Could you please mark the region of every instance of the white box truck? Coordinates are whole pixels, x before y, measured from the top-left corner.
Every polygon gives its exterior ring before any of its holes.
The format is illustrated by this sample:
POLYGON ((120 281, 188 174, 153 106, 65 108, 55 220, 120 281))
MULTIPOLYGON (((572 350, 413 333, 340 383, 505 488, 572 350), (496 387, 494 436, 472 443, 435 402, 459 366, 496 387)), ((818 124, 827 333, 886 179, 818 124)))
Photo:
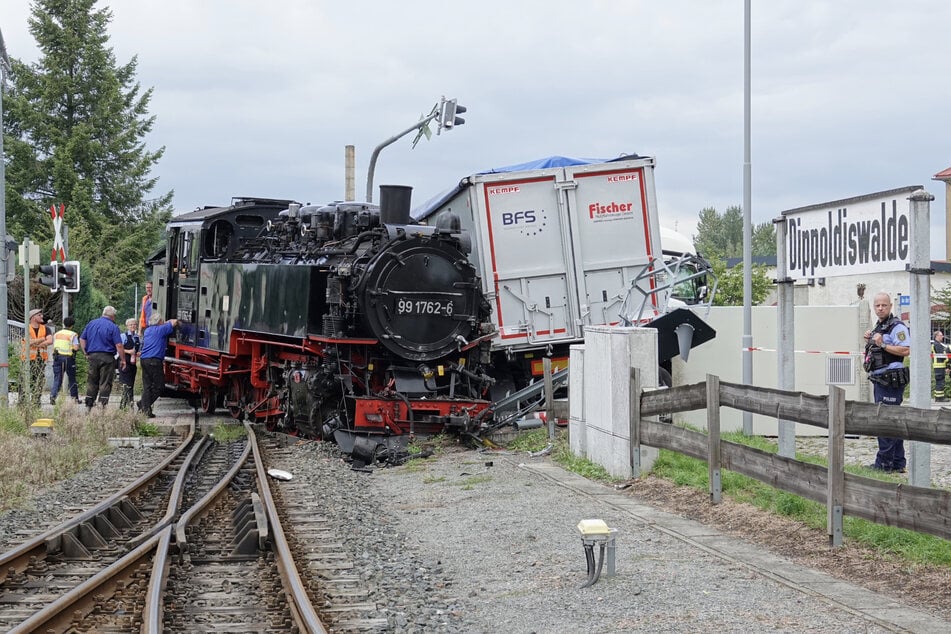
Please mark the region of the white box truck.
MULTIPOLYGON (((707 263, 683 248, 690 243, 682 236, 666 255, 658 216, 653 174, 655 161, 652 157, 626 156, 608 161, 553 157, 464 177, 457 186, 413 210, 413 218, 432 224, 457 223, 474 237, 470 259, 482 273, 484 290, 493 305, 493 319, 496 332, 492 350, 502 390, 522 386, 542 375, 543 357, 550 356, 554 369, 567 367, 569 345, 583 341, 584 327, 592 325, 639 324, 659 327, 660 363, 669 370, 669 360, 682 350, 676 332, 678 324, 689 323, 693 337, 686 349, 714 337, 713 331, 690 310, 669 311, 674 307, 705 302, 707 263)), ((671 245, 677 234, 669 232, 671 245)))

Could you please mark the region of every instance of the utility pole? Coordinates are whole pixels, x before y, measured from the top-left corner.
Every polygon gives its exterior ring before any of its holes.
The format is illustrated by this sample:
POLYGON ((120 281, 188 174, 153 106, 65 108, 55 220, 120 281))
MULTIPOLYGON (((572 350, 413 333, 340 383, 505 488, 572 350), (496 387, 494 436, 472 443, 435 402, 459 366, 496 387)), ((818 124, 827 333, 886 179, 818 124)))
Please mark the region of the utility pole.
MULTIPOLYGON (((3 143, 3 94, 7 75, 11 69, 1 30, 0 33, 0 241, 2 241, 2 257, 0 257, 0 402, 5 406, 9 404, 9 359, 8 355, 9 339, 7 286, 7 243, 5 195, 5 159, 3 143)), ((28 288, 29 281, 24 277, 24 285, 28 288)))

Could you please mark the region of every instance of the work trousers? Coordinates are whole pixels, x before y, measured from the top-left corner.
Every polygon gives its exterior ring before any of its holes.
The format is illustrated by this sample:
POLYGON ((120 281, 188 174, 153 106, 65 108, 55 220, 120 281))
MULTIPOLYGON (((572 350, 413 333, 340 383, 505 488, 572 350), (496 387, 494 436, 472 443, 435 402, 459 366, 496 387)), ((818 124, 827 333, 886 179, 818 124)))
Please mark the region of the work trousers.
POLYGON ((161 395, 163 391, 165 383, 164 372, 164 362, 162 358, 141 358, 140 363, 142 368, 143 388, 143 395, 140 404, 140 410, 146 413, 151 413, 153 404, 161 395))
POLYGON ((119 382, 122 388, 122 392, 120 404, 120 409, 125 409, 134 402, 134 385, 137 372, 137 364, 127 362, 126 369, 118 371, 118 376, 119 382))
POLYGON ((21 403, 25 403, 29 400, 33 405, 38 406, 40 402, 40 398, 45 385, 45 369, 46 361, 38 354, 37 357, 28 361, 21 361, 21 375, 25 368, 29 372, 30 394, 25 394, 26 386, 22 376, 18 385, 21 403))
MULTIPOLYGON (((879 450, 876 455, 875 466, 887 471, 905 469, 906 461, 903 444, 903 439, 878 437, 879 450)), ((903 399, 904 387, 886 387, 873 382, 875 402, 887 405, 901 405, 903 399)))
POLYGON ((106 352, 87 353, 88 366, 85 402, 87 409, 91 409, 95 405, 98 396, 99 403, 104 406, 108 403, 112 388, 115 374, 116 360, 114 354, 106 352))
POLYGON ((933 367, 935 383, 933 396, 935 400, 945 401, 945 382, 946 368, 942 367, 933 367))
POLYGON ((76 379, 76 361, 74 355, 61 355, 54 352, 53 359, 53 382, 51 390, 51 400, 55 401, 62 387, 64 375, 67 381, 67 389, 71 398, 78 401, 78 385, 76 379))

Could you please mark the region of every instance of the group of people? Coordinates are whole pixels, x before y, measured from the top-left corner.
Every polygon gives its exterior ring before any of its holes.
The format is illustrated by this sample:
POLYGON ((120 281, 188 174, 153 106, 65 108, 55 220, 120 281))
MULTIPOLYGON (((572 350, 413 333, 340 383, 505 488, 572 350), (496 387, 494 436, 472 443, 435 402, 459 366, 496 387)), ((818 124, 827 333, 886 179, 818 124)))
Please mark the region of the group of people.
POLYGON ((136 407, 148 417, 155 417, 151 407, 161 394, 164 386, 164 360, 168 340, 178 325, 178 319, 163 320, 160 315, 152 314, 152 284, 148 281, 138 318, 126 319, 124 333, 116 323, 116 309, 112 306, 103 307, 102 316, 89 322, 79 335, 72 329, 76 322, 71 316, 63 319, 63 328, 52 334, 47 326, 42 310, 36 309, 30 311, 24 339, 26 349, 21 359, 29 372, 33 404, 38 406, 50 347, 53 348, 53 381, 50 397, 51 403, 55 403, 65 379, 70 398, 91 411, 97 402, 103 407, 108 403, 116 375, 122 388, 121 409, 134 404, 133 388, 138 368, 142 368, 143 394, 136 407), (85 399, 80 401, 76 376, 76 354, 81 350, 87 359, 87 378, 85 399))

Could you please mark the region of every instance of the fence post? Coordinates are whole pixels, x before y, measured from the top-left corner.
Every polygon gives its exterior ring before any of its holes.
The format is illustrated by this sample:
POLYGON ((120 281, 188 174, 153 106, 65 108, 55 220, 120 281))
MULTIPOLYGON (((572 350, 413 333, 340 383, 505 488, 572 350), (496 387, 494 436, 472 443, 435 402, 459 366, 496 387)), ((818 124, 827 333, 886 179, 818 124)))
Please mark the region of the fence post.
POLYGON ((721 481, 720 420, 719 377, 707 373, 706 381, 707 426, 708 434, 708 472, 711 503, 716 504, 720 503, 722 490, 721 481))
POLYGON ((629 427, 630 447, 629 454, 632 478, 639 478, 641 474, 640 445, 639 441, 640 407, 640 370, 635 367, 630 367, 629 398, 629 427))
POLYGON ((845 396, 845 392, 840 386, 829 386, 828 411, 828 464, 827 525, 830 547, 842 547, 843 539, 844 469, 845 396))

